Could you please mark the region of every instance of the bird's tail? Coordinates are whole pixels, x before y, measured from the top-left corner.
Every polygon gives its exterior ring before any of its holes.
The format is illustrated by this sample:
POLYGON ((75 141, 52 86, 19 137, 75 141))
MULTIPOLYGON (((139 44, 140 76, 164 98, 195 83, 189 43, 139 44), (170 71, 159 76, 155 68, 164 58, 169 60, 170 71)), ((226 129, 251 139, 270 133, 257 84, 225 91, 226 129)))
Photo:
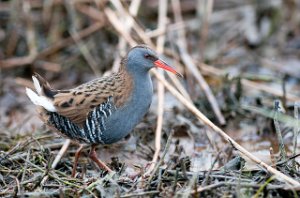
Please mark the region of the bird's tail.
POLYGON ((57 91, 51 88, 51 87, 47 81, 38 74, 36 72, 32 77, 34 86, 36 91, 36 92, 26 87, 26 93, 29 98, 35 105, 40 106, 41 106, 48 111, 53 112, 57 111, 53 103, 53 99, 55 94, 57 94, 57 91))

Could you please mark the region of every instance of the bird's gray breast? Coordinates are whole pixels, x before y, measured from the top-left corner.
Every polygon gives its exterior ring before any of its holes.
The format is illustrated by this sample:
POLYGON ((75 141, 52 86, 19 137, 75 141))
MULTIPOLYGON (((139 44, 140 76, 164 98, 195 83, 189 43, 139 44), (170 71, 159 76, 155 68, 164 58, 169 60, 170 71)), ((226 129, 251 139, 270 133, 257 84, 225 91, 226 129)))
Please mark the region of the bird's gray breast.
POLYGON ((128 135, 141 120, 148 111, 151 104, 153 92, 153 88, 151 79, 149 74, 142 79, 137 81, 139 82, 134 82, 133 90, 128 102, 127 101, 123 107, 117 108, 115 112, 108 118, 106 125, 106 129, 102 137, 102 141, 106 144, 108 144, 116 142, 128 135))

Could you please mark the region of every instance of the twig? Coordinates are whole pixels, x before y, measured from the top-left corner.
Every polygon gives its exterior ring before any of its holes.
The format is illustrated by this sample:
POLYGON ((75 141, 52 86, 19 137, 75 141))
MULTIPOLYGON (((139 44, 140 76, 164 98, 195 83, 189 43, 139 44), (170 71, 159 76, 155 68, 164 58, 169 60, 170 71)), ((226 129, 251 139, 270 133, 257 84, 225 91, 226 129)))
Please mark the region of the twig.
POLYGON ((276 159, 274 153, 274 151, 272 147, 270 147, 270 150, 269 148, 271 163, 273 168, 276 168, 276 159))
POLYGON ((103 20, 105 17, 104 13, 100 12, 96 9, 90 6, 84 4, 80 4, 80 6, 76 6, 76 5, 75 3, 76 10, 77 10, 82 13, 88 16, 89 17, 93 20, 100 22, 100 23, 104 22, 103 20))
POLYGON ((42 18, 44 25, 47 25, 45 26, 49 25, 50 22, 52 17, 52 12, 51 12, 54 6, 54 0, 47 0, 49 1, 44 1, 43 4, 42 14, 42 18))
POLYGON ((117 16, 113 10, 107 7, 107 8, 104 9, 104 13, 105 13, 107 17, 110 22, 114 27, 123 37, 131 46, 135 46, 137 44, 132 38, 126 30, 127 29, 122 28, 123 26, 123 25, 119 20, 117 16))
POLYGON ((82 41, 77 31, 76 24, 76 14, 75 10, 74 5, 71 1, 65 1, 65 5, 67 12, 69 16, 69 20, 71 21, 69 29, 69 32, 72 38, 74 39, 75 43, 86 61, 96 76, 100 76, 100 72, 97 66, 97 64, 90 52, 88 48, 82 41))
MULTIPOLYGON (((223 186, 236 186, 238 185, 242 187, 255 188, 259 188, 263 185, 259 184, 253 184, 249 182, 246 183, 230 182, 225 181, 223 182, 216 183, 209 185, 203 187, 201 186, 197 188, 197 191, 193 191, 192 194, 201 192, 214 189, 215 188, 223 186)), ((265 187, 265 188, 270 189, 282 189, 282 186, 280 185, 273 185, 267 184, 265 187)))
MULTIPOLYGON (((194 76, 203 90, 207 98, 210 103, 213 110, 220 124, 222 125, 226 124, 225 118, 222 114, 216 99, 211 90, 209 86, 201 74, 198 70, 190 55, 188 54, 186 41, 185 38, 185 34, 184 29, 180 29, 178 34, 178 38, 177 43, 180 55, 182 60, 187 67, 194 76)), ((179 0, 172 0, 172 4, 175 16, 174 15, 176 23, 182 22, 181 9, 179 0)))
MULTIPOLYGON (((158 96, 157 115, 157 124, 155 134, 155 152, 152 159, 152 162, 146 174, 151 172, 154 168, 159 156, 159 153, 161 149, 161 145, 162 127, 163 123, 164 105, 164 100, 165 90, 164 85, 160 82, 158 82, 157 92, 158 96)), ((158 28, 162 28, 165 27, 166 23, 167 7, 167 0, 160 0, 159 3, 159 8, 158 24, 158 28)), ((156 49, 159 54, 163 54, 164 48, 165 37, 166 36, 162 35, 157 38, 157 47, 156 49)), ((160 71, 161 75, 164 77, 163 73, 162 72, 164 71, 160 71)))
POLYGON ((217 157, 216 155, 215 159, 212 164, 210 168, 206 174, 206 175, 203 181, 201 186, 205 186, 207 184, 208 180, 213 168, 219 159, 219 157, 222 151, 220 151, 217 153, 217 157))
POLYGON ((35 59, 35 57, 31 55, 26 55, 28 56, 20 57, 15 57, 4 60, 0 60, 0 68, 3 69, 7 69, 9 68, 21 66, 31 64, 35 59))
POLYGON ((66 152, 71 142, 71 140, 70 139, 66 139, 63 146, 61 148, 59 152, 56 156, 51 166, 52 169, 55 169, 57 165, 63 156, 66 152))
MULTIPOLYGON (((15 51, 17 47, 18 43, 19 40, 21 35, 17 32, 19 32, 18 30, 20 27, 19 21, 18 20, 20 17, 21 12, 11 12, 10 15, 10 20, 8 23, 11 27, 11 29, 9 33, 9 37, 7 38, 6 47, 6 53, 7 57, 11 57, 15 51)), ((20 10, 20 6, 21 6, 20 2, 14 1, 16 2, 10 2, 10 5, 7 7, 9 7, 8 12, 12 10, 20 10)), ((0 4, 0 8, 2 8, 6 6, 4 6, 0 4)))
POLYGON ((29 53, 28 55, 23 57, 13 58, 6 60, 4 60, 0 61, 0 68, 4 68, 11 67, 11 65, 15 65, 17 66, 29 64, 33 62, 37 55, 37 50, 36 43, 35 34, 32 21, 31 19, 30 12, 31 7, 29 2, 27 1, 23 1, 22 4, 22 8, 24 13, 24 17, 26 21, 26 36, 27 44, 29 49, 29 53))
POLYGON ((287 94, 286 85, 287 76, 285 75, 282 79, 282 83, 281 81, 282 85, 282 91, 283 95, 281 96, 282 100, 281 98, 283 108, 286 108, 287 106, 286 101, 287 103, 286 94, 287 94))
POLYGON ((204 58, 205 45, 207 40, 208 34, 209 25, 209 21, 211 17, 214 1, 212 0, 207 0, 201 1, 203 0, 198 0, 198 4, 197 9, 200 21, 202 22, 200 28, 200 38, 202 39, 199 39, 200 53, 200 62, 203 62, 204 58))
MULTIPOLYGON (((121 0, 111 0, 112 5, 117 9, 119 16, 116 15, 118 19, 119 18, 126 17, 131 20, 132 20, 133 24, 133 29, 137 34, 145 43, 146 44, 153 48, 155 47, 153 43, 149 37, 145 36, 145 34, 143 30, 135 21, 125 8, 123 6, 120 1, 121 0)), ((124 26, 123 23, 122 26, 124 26)), ((126 27, 125 30, 126 32, 126 27)))
POLYGON ((21 194, 21 198, 24 194, 24 189, 22 183, 24 180, 26 173, 26 172, 28 168, 28 162, 26 161, 29 161, 30 153, 31 155, 31 150, 29 149, 27 153, 25 165, 23 169, 21 180, 20 182, 22 186, 20 186, 19 194, 21 194))
MULTIPOLYGON (((257 114, 259 114, 269 118, 274 119, 274 114, 277 113, 273 110, 261 108, 255 106, 241 105, 240 108, 253 112, 257 114)), ((280 112, 277 112, 278 116, 277 117, 278 121, 287 123, 292 127, 300 123, 300 121, 295 119, 294 118, 294 117, 288 115, 280 112)))
POLYGON ((193 102, 190 96, 186 90, 180 82, 177 77, 172 74, 168 73, 167 74, 169 78, 170 78, 172 82, 179 91, 185 98, 191 102, 193 102))
MULTIPOLYGON (((127 44, 126 40, 122 37, 119 37, 119 41, 118 46, 119 49, 118 58, 116 58, 113 65, 114 65, 112 69, 113 71, 117 71, 120 65, 120 61, 121 59, 120 55, 123 56, 126 54, 126 48, 127 44)), ((133 17, 134 17, 137 15, 141 2, 141 0, 133 0, 130 5, 129 10, 130 15, 133 17)), ((133 19, 134 18, 126 17, 124 21, 125 25, 124 27, 126 28, 127 32, 130 32, 132 28, 134 22, 133 19)))
POLYGON ((281 156, 282 160, 286 160, 287 155, 286 154, 285 147, 284 145, 282 136, 279 123, 278 118, 278 114, 280 110, 280 101, 278 100, 277 99, 274 103, 275 109, 275 113, 273 118, 275 127, 275 130, 277 135, 279 146, 280 154, 280 158, 281 156))
MULTIPOLYGON (((63 146, 62 146, 60 150, 56 156, 51 166, 52 169, 55 169, 57 165, 63 156, 66 152, 71 142, 71 140, 70 139, 66 139, 63 146)), ((46 182, 49 176, 47 175, 46 175, 41 182, 43 185, 46 182)))
POLYGON ((253 198, 257 198, 260 197, 261 194, 264 189, 265 187, 266 189, 266 186, 275 178, 271 177, 262 185, 261 186, 257 191, 255 195, 254 194, 253 198))
POLYGON ((148 184, 149 186, 155 174, 163 162, 164 158, 166 155, 168 151, 171 144, 171 140, 173 136, 174 132, 175 131, 171 131, 171 132, 169 136, 166 144, 164 150, 160 159, 154 168, 148 180, 148 184))
POLYGON ((17 197, 18 192, 20 192, 20 183, 17 177, 12 177, 14 178, 16 182, 16 186, 14 188, 13 197, 17 197))
MULTIPOLYGON (((43 50, 38 56, 39 59, 41 59, 51 55, 63 48, 67 47, 69 45, 74 43, 74 40, 71 36, 58 42, 43 50)), ((102 20, 94 23, 88 27, 78 32, 78 39, 82 39, 94 33, 100 29, 105 25, 105 21, 102 20)))
POLYGON ((109 181, 113 182, 113 178, 116 174, 116 172, 113 172, 109 173, 104 177, 92 183, 85 188, 80 191, 81 192, 85 190, 90 191, 92 191, 95 186, 99 185, 103 185, 104 182, 108 180, 109 181))
POLYGON ((33 192, 25 192, 23 195, 26 197, 59 197, 60 193, 58 190, 47 190, 49 191, 33 192))
MULTIPOLYGON (((299 134, 299 124, 298 121, 294 127, 293 134, 293 155, 296 155, 297 142, 297 138, 299 134)), ((294 105, 294 117, 297 121, 299 118, 298 118, 299 116, 299 110, 298 112, 299 105, 300 104, 296 103, 294 105)), ((294 158, 293 160, 293 165, 295 169, 296 166, 296 162, 294 158)))
POLYGON ((26 35, 27 43, 29 50, 29 56, 32 57, 36 57, 37 55, 37 51, 35 31, 34 30, 33 24, 30 13, 31 7, 29 1, 23 1, 23 10, 25 17, 27 25, 26 31, 26 35))
POLYGON ((120 196, 120 198, 124 198, 137 197, 151 196, 151 197, 155 195, 155 194, 159 194, 160 192, 156 190, 152 191, 148 191, 144 192, 133 193, 125 195, 120 196))
POLYGON ((55 63, 43 60, 36 60, 34 63, 35 68, 41 68, 48 71, 53 72, 57 72, 61 71, 61 65, 59 63, 55 63))
MULTIPOLYGON (((176 168, 175 177, 174 175, 175 179, 174 177, 174 183, 172 188, 173 194, 174 195, 176 191, 178 179, 178 176, 179 168, 176 168)), ((161 174, 161 171, 160 172, 161 174)), ((161 178, 160 179, 161 181, 161 178)))
POLYGON ((175 196, 176 197, 181 197, 186 198, 190 197, 190 195, 195 191, 191 189, 193 189, 193 186, 198 179, 199 173, 200 172, 195 172, 197 173, 193 173, 192 178, 190 179, 188 184, 186 188, 182 193, 182 191, 178 191, 175 196))
POLYGON ((292 160, 296 160, 294 159, 300 156, 300 153, 297 154, 293 155, 294 156, 289 156, 286 160, 277 162, 276 165, 279 166, 283 164, 285 164, 289 161, 292 160))

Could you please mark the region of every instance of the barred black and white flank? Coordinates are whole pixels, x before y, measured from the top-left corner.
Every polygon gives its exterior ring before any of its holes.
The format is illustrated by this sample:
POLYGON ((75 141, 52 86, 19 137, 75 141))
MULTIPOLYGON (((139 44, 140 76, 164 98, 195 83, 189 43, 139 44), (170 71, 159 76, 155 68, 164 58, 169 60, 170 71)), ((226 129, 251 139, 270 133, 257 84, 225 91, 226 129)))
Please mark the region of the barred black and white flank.
POLYGON ((85 121, 83 127, 80 127, 76 124, 71 121, 67 118, 55 112, 50 112, 48 113, 50 117, 48 123, 53 126, 63 134, 67 136, 72 139, 75 139, 82 142, 93 144, 101 143, 104 144, 102 139, 103 133, 106 129, 106 121, 108 117, 112 115, 112 114, 116 109, 112 101, 112 97, 109 97, 107 101, 96 107, 90 112, 85 121))

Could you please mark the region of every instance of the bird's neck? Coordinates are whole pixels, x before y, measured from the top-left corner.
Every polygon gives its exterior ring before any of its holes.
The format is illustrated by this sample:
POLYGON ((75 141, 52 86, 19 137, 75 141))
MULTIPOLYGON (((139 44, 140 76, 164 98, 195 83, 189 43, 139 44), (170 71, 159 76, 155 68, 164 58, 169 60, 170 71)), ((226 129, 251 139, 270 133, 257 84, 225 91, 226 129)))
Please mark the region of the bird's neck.
POLYGON ((148 71, 143 72, 137 71, 128 71, 128 69, 123 65, 122 64, 119 70, 119 74, 122 76, 124 84, 128 87, 127 91, 129 95, 128 100, 127 102, 133 105, 142 106, 144 106, 143 103, 147 103, 151 102, 152 98, 153 90, 152 82, 148 71))

